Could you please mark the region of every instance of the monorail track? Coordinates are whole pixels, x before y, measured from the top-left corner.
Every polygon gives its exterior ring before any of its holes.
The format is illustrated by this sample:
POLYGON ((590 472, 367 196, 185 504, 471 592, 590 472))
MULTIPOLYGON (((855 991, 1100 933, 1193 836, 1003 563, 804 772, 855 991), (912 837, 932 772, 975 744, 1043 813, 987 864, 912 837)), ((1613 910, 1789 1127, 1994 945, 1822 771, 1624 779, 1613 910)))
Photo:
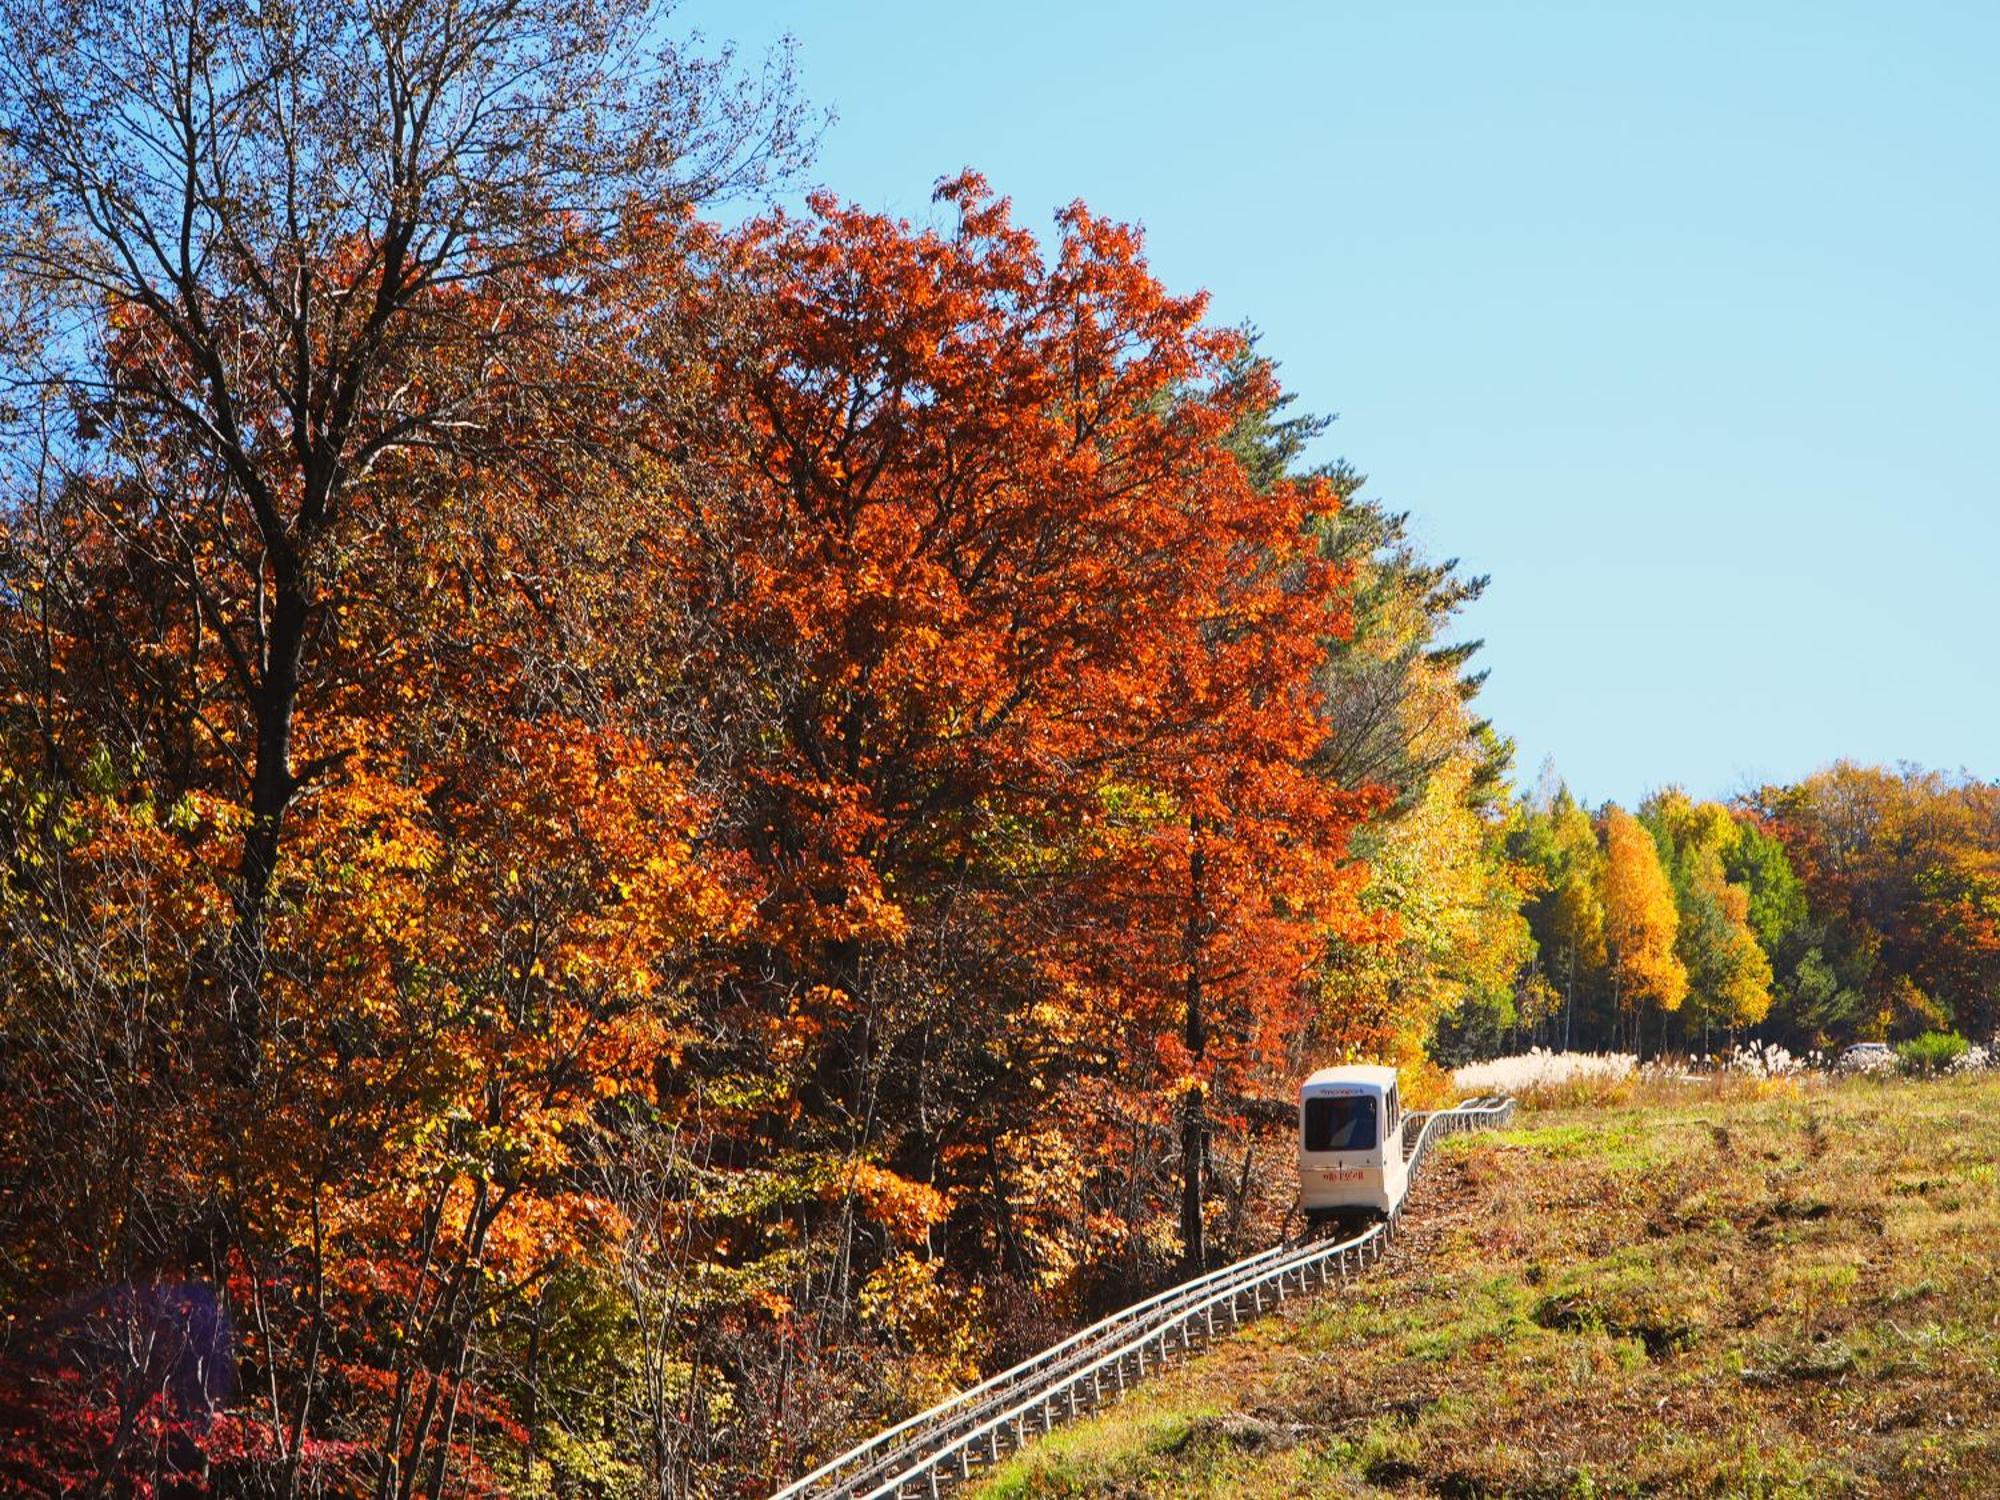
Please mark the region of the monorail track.
MULTIPOLYGON (((770 1500, 896 1500, 908 1496, 935 1496, 970 1479, 1057 1425, 1115 1400, 1139 1380, 1292 1296, 1351 1278, 1378 1261, 1397 1233, 1408 1191, 1391 1214, 1356 1236, 1286 1242, 1133 1304, 1032 1357, 878 1434, 776 1492, 770 1500)), ((1403 1139, 1412 1184, 1432 1144, 1453 1132, 1504 1125, 1514 1112, 1513 1100, 1494 1096, 1405 1120, 1403 1139)))

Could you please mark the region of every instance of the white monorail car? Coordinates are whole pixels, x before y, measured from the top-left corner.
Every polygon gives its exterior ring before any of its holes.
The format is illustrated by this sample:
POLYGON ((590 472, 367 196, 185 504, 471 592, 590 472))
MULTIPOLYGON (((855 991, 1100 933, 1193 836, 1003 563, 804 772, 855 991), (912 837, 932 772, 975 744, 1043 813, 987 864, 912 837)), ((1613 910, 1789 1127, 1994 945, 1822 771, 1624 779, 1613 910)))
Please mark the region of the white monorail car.
POLYGON ((1322 1069, 1312 1074, 1300 1088, 1300 1204, 1309 1221, 1386 1216, 1399 1204, 1407 1185, 1407 1168, 1402 1147, 1402 1117, 1395 1069, 1378 1066, 1347 1066, 1322 1069))

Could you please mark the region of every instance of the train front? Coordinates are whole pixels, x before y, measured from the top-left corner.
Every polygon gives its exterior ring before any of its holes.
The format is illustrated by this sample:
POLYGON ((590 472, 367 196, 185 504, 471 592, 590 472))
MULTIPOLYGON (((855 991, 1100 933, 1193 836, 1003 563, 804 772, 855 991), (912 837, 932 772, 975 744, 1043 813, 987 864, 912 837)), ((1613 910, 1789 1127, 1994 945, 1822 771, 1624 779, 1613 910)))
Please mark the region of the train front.
POLYGON ((1301 1086, 1299 1117, 1300 1204, 1309 1221, 1360 1220, 1389 1214, 1400 1194, 1401 1151, 1395 1148, 1389 1113, 1394 1107, 1396 1076, 1392 1068, 1352 1066, 1319 1070, 1301 1086))

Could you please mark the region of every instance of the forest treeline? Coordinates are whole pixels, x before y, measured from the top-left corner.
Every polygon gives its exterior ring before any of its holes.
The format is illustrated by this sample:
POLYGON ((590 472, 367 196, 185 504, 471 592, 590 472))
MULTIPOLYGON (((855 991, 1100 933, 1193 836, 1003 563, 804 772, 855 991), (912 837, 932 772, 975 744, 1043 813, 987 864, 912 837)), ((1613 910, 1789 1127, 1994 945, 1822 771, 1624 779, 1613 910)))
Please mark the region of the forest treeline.
POLYGON ((1697 802, 1675 788, 1651 795, 1632 812, 1612 803, 1588 812, 1553 775, 1509 808, 1502 853, 1522 882, 1534 953, 1510 986, 1443 1018, 1431 1051, 1444 1059, 1527 1045, 1705 1055, 1748 1039, 1828 1052, 1854 1042, 1955 1033, 1984 1043, 1994 1035, 2000 991, 2000 786, 1906 766, 1891 768, 1839 761, 1793 785, 1766 786, 1722 802, 1697 802))
POLYGON ((1453 621, 1485 583, 1423 553, 1348 467, 1308 462, 1325 423, 1297 415, 1254 341, 1152 276, 1137 231, 1071 205, 1037 236, 973 173, 946 180, 922 225, 813 195, 801 209, 724 217, 724 204, 793 179, 811 135, 781 55, 759 69, 669 46, 643 0, 103 7, 7 0, 0 49, 0 337, 8 371, 0 595, 0 1474, 17 1489, 106 1494, 667 1495, 752 1492, 1101 1307, 1268 1237, 1284 1212, 1291 1085, 1310 1064, 1380 1057, 1437 1091, 1437 1057, 1528 1035, 1680 1046, 1720 1029, 1820 1040, 1993 1022, 1996 815, 1989 785, 1848 766, 1720 808, 1664 793, 1631 814, 1513 790, 1510 746, 1476 711, 1480 674, 1453 621))

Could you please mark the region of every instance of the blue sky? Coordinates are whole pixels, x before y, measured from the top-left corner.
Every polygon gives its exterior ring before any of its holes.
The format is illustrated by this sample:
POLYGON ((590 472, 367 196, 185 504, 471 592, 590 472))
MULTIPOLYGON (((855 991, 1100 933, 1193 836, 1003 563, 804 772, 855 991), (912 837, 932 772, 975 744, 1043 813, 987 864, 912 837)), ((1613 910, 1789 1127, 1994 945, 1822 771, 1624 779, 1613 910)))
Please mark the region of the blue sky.
POLYGON ((1799 776, 1840 755, 2000 775, 1996 600, 2000 561, 2000 5, 1127 3, 920 4, 904 0, 694 0, 679 19, 751 50, 793 34, 808 97, 837 111, 811 177, 864 204, 925 218, 935 178, 975 165, 1039 228, 1070 198, 1146 226, 1152 264, 1174 289, 1207 288, 1219 321, 1254 320, 1303 408, 1340 414, 1323 454, 1344 455, 1370 476, 1369 493, 1411 513, 1427 546, 1493 578, 1466 631, 1487 639, 1485 708, 1518 742, 1525 781, 1547 755, 1584 798, 1632 800, 1670 781, 1708 795, 1799 776))

